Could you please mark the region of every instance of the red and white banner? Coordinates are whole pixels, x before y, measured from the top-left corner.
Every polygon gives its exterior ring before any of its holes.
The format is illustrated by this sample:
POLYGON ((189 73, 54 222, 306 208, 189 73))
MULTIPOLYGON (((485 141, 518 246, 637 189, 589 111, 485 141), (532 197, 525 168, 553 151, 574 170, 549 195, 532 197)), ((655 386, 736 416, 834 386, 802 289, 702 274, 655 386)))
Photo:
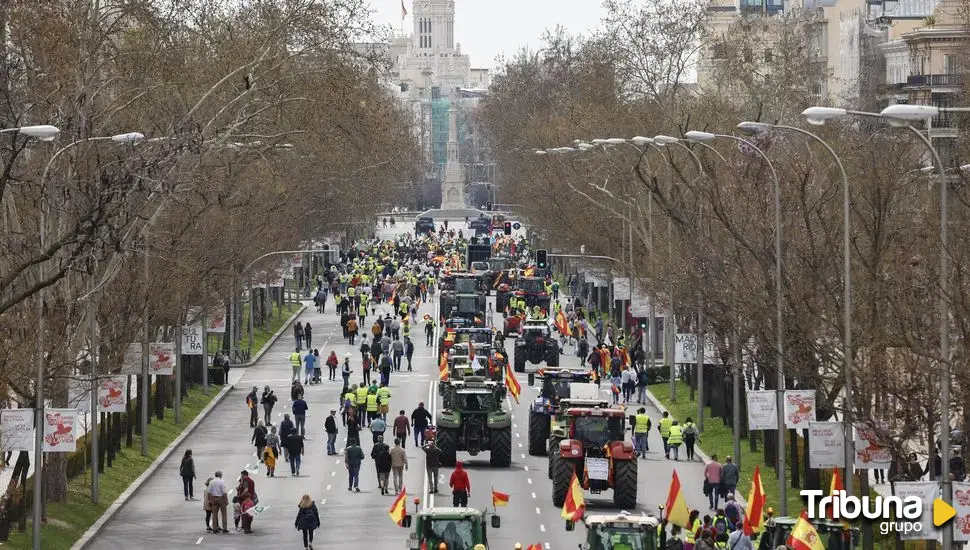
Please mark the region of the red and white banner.
POLYGON ((302 268, 303 264, 303 255, 304 254, 301 253, 292 255, 291 264, 293 268, 302 268))
POLYGON ((99 379, 98 386, 98 411, 107 413, 116 412, 126 412, 126 408, 127 398, 126 391, 127 376, 114 376, 99 379))
POLYGON ((957 482, 952 482, 953 494, 953 498, 952 505, 956 511, 956 515, 953 521, 954 531, 954 540, 959 541, 970 541, 970 482, 957 482))
POLYGON ((809 423, 816 421, 816 401, 815 390, 789 390, 784 392, 785 420, 786 427, 790 429, 808 429, 809 423))
POLYGON ((149 375, 170 375, 174 373, 175 359, 175 346, 174 342, 154 342, 149 345, 150 352, 149 363, 149 375))
POLYGON ((44 433, 43 452, 76 452, 76 439, 79 417, 77 409, 45 409, 43 425, 44 433))
POLYGON ((207 330, 208 333, 226 333, 227 321, 224 306, 212 313, 206 318, 207 330))
POLYGON ((140 375, 142 372, 142 367, 143 349, 141 343, 130 343, 126 349, 123 359, 121 373, 128 375, 140 375))
POLYGON ((890 448, 884 444, 889 441, 889 433, 888 423, 883 421, 871 421, 855 425, 854 449, 855 453, 854 465, 858 469, 888 469, 892 463, 892 454, 890 448))

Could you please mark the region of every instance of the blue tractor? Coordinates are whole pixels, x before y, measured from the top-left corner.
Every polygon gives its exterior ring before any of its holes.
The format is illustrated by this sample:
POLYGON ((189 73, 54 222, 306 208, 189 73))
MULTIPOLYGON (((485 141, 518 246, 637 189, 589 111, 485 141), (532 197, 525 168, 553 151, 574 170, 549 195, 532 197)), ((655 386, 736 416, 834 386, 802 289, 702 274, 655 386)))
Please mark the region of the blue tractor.
POLYGON ((595 384, 591 384, 592 372, 586 369, 574 369, 545 367, 536 373, 542 382, 540 394, 530 405, 528 437, 529 445, 529 454, 533 456, 544 456, 548 451, 547 445, 551 430, 551 423, 558 413, 560 400, 566 398, 598 398, 598 389, 595 384), (572 395, 574 387, 577 391, 582 387, 583 395, 572 395), (584 395, 593 391, 594 395, 584 395))

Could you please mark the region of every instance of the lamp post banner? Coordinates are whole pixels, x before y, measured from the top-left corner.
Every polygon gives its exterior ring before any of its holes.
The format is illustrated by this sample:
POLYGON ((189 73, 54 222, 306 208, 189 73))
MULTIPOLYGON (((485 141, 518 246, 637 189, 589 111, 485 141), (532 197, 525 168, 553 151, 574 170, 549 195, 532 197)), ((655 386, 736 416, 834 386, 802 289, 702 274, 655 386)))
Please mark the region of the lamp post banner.
POLYGON ((198 325, 186 326, 181 328, 181 355, 204 355, 204 336, 201 323, 198 325))
POLYGON ((930 481, 926 482, 895 482, 893 487, 895 495, 901 499, 908 497, 916 497, 920 499, 923 505, 923 513, 919 520, 922 527, 920 531, 897 532, 901 540, 942 540, 942 530, 933 526, 933 501, 941 495, 938 482, 930 481))
POLYGON ((32 451, 34 444, 34 421, 35 411, 31 408, 21 408, 17 409, 0 409, 0 452, 32 451))
POLYGON ((746 392, 747 405, 748 423, 749 430, 773 430, 778 428, 777 409, 777 393, 773 390, 756 390, 746 392))
POLYGON ((889 439, 888 423, 884 421, 871 421, 856 424, 854 438, 855 455, 854 464, 857 469, 888 469, 892 463, 892 454, 890 448, 885 444, 889 439))
POLYGON ((76 433, 79 415, 77 409, 45 409, 44 414, 44 429, 43 452, 76 452, 76 433))
POLYGON ((954 519, 954 540, 962 542, 970 541, 970 482, 960 482, 952 481, 953 499, 952 505, 956 511, 956 515, 954 519))
POLYGON ((98 382, 98 408, 99 412, 126 412, 127 395, 125 389, 127 381, 127 376, 114 376, 108 377, 100 378, 98 382))
POLYGON ((175 342, 152 342, 149 347, 150 351, 149 364, 149 374, 154 375, 170 375, 174 373, 175 359, 175 342))
POLYGON ((207 326, 207 333, 219 333, 221 334, 226 332, 227 320, 224 307, 220 307, 215 312, 211 312, 206 316, 207 326))
POLYGON ((785 423, 787 428, 792 429, 807 429, 810 422, 816 421, 816 401, 815 390, 789 390, 785 392, 785 423))
POLYGON ((817 469, 843 468, 845 461, 845 441, 842 422, 809 422, 809 438, 810 444, 809 467, 817 469))

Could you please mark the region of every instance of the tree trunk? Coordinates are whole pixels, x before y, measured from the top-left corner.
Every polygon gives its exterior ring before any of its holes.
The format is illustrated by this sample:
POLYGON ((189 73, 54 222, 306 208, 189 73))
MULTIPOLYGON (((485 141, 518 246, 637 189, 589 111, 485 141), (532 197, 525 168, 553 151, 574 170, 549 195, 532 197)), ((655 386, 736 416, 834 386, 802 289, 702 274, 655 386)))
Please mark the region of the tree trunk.
POLYGON ((133 436, 136 425, 140 425, 137 417, 133 413, 137 413, 137 406, 133 412, 132 396, 132 378, 130 375, 127 379, 127 397, 125 417, 126 441, 126 447, 131 448, 133 445, 133 436))
POLYGON ((156 376, 156 389, 157 395, 154 403, 155 407, 155 415, 158 420, 164 420, 166 403, 168 399, 168 377, 162 376, 156 376))
MULTIPOLYGON (((67 496, 67 453, 47 453, 44 472, 44 478, 46 493, 45 502, 66 502, 67 496)), ((69 407, 68 386, 68 379, 62 376, 54 379, 52 384, 51 403, 56 408, 65 408, 69 407)))
POLYGON ((792 429, 788 431, 791 451, 790 468, 790 486, 796 489, 800 488, 801 484, 800 482, 799 455, 799 438, 796 430, 792 429))

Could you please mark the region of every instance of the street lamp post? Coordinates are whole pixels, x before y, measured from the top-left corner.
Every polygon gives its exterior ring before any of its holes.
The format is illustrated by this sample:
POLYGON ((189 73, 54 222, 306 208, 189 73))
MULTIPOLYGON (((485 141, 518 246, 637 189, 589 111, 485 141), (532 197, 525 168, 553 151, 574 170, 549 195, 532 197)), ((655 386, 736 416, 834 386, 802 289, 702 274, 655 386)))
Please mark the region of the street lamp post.
MULTIPOLYGON (((786 492, 785 450, 784 437, 785 424, 784 405, 784 390, 785 386, 784 369, 783 308, 783 241, 781 219, 781 192, 780 181, 774 166, 765 152, 750 141, 736 136, 696 131, 689 131, 685 135, 688 139, 698 142, 712 141, 716 139, 729 139, 749 147, 758 153, 769 169, 773 181, 775 224, 775 274, 776 330, 776 361, 778 390, 776 399, 778 431, 779 435, 777 444, 778 464, 778 479, 779 483, 781 515, 787 514, 787 504, 784 496, 786 492)), ((739 382, 736 378, 735 385, 739 382)))

